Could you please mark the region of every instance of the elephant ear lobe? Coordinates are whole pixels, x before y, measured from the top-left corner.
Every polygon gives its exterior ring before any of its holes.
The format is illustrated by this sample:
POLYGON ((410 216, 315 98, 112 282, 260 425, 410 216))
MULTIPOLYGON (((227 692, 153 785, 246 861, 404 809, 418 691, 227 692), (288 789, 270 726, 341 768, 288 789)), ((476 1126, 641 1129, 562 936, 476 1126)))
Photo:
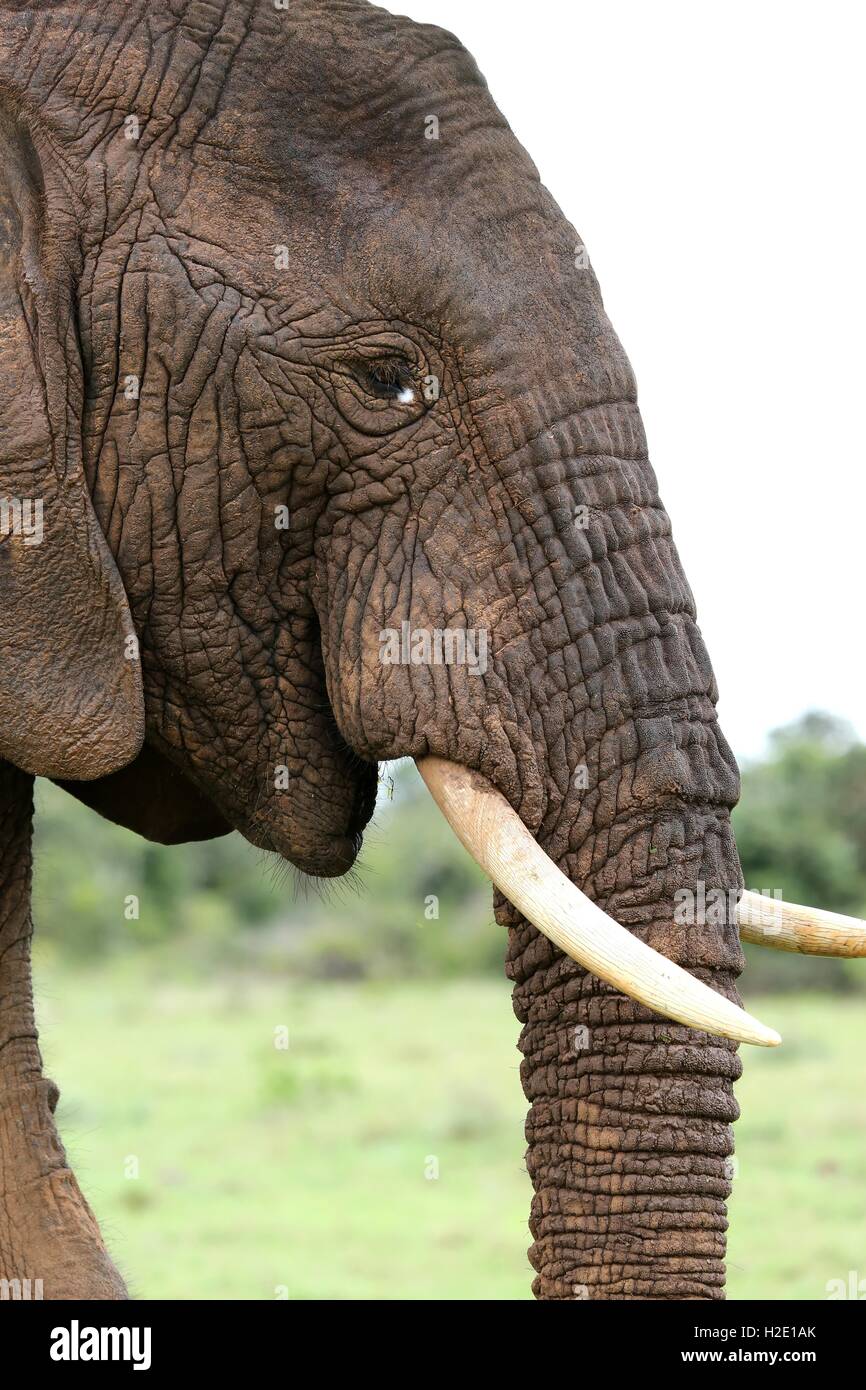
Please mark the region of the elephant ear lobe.
POLYGON ((0 757, 34 775, 87 780, 107 774, 131 761, 141 747, 144 729, 144 703, 137 644, 124 587, 92 507, 82 467, 81 428, 83 382, 68 260, 47 223, 44 185, 38 156, 27 130, 0 106, 0 757))

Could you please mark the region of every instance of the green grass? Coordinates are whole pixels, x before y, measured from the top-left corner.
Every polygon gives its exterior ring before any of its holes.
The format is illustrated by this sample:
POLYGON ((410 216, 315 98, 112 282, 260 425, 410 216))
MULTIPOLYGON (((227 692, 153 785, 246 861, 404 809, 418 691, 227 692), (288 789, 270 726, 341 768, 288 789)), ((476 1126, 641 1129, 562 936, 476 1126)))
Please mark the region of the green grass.
POLYGON ((777 1049, 744 1048, 744 1074, 736 1089, 742 1116, 735 1128, 738 1169, 731 1203, 728 1260, 729 1297, 736 1298, 824 1299, 830 1279, 847 1280, 851 1269, 866 1281, 866 1009, 861 1000, 824 995, 802 996, 775 995, 748 1000, 751 1011, 780 1030, 784 1043, 777 1049))
MULTIPOLYGON (((247 980, 171 983, 138 958, 101 970, 75 970, 43 958, 37 977, 46 1066, 62 1088, 60 1123, 74 1166, 134 1295, 162 1299, 273 1299, 278 1289, 290 1299, 517 1299, 529 1297, 531 1274, 526 1256, 529 1186, 523 1163, 525 1105, 518 1078, 517 1031, 505 982, 358 984, 247 980), (274 1046, 275 1028, 290 1031, 287 1051, 274 1046)), ((729 1297, 822 1299, 827 1280, 866 1270, 866 1217, 862 1195, 866 1174, 866 1009, 854 1000, 777 996, 747 1002, 786 1036, 778 1052, 748 1049, 738 1094, 743 1116, 736 1129, 739 1170, 731 1206, 729 1297)))

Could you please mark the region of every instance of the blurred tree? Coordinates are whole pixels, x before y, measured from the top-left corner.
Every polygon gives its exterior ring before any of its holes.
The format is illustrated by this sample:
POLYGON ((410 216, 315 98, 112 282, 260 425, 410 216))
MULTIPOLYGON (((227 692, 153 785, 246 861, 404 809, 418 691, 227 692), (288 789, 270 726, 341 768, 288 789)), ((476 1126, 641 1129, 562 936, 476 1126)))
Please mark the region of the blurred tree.
MULTIPOLYGON (((787 900, 866 917, 866 749, 847 723, 823 712, 810 712, 794 723, 770 735, 768 756, 743 768, 741 801, 734 814, 734 825, 746 884, 754 890, 777 890, 787 900)), ((864 964, 800 959, 754 948, 750 949, 750 985, 763 986, 851 988, 866 985, 864 964)))
POLYGON ((846 723, 825 714, 809 713, 799 721, 771 734, 769 756, 744 768, 741 802, 733 817, 745 878, 752 888, 779 888, 786 899, 815 904, 839 911, 857 913, 866 908, 866 750, 846 723))

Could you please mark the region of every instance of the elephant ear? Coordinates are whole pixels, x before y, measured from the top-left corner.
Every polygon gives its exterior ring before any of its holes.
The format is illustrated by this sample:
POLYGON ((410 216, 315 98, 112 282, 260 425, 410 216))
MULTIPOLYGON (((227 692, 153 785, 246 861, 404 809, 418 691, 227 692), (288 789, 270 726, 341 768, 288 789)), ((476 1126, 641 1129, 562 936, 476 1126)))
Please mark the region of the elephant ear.
POLYGON ((123 585, 92 508, 82 466, 81 423, 83 383, 69 262, 48 222, 42 170, 32 139, 24 126, 0 106, 0 756, 30 774, 90 780, 122 767, 137 754, 144 736, 144 702, 137 643, 123 585))

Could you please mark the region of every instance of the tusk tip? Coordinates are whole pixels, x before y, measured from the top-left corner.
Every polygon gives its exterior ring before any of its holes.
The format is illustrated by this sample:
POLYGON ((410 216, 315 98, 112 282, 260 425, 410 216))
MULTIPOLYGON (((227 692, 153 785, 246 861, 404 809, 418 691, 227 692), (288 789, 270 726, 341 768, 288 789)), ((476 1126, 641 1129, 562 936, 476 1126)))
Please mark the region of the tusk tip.
POLYGON ((735 1015, 717 1027, 705 1024, 692 1026, 702 1026, 709 1032, 728 1037, 739 1044, 746 1044, 763 1047, 778 1047, 782 1042, 781 1035, 741 1008, 737 1007, 735 1015))
POLYGON ((763 1047, 778 1047, 782 1041, 781 1035, 775 1030, 764 1024, 758 1019, 744 1010, 740 1010, 739 1028, 736 1036, 737 1041, 763 1047))

